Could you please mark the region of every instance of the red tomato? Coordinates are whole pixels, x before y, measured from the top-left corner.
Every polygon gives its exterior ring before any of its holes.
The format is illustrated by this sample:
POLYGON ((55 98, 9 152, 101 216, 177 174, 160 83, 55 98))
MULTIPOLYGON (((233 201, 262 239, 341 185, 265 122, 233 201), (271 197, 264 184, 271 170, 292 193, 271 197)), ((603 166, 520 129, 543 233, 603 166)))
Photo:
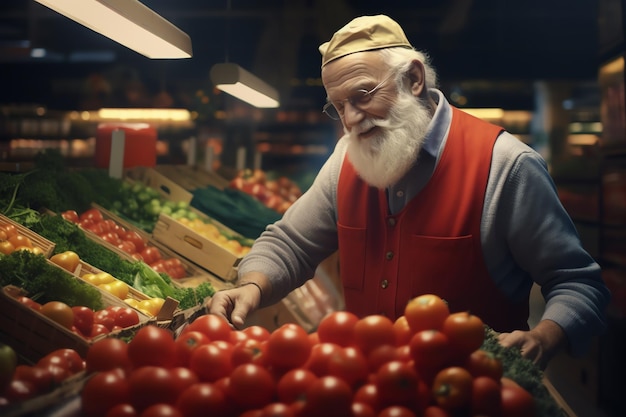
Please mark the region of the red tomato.
POLYGON ((381 406, 381 401, 379 397, 377 385, 374 383, 368 383, 363 385, 357 389, 354 395, 354 401, 362 403, 367 404, 371 407, 376 411, 380 410, 381 406))
POLYGON ((129 386, 123 371, 118 369, 114 370, 97 373, 87 380, 80 394, 82 410, 82 415, 86 417, 104 417, 110 409, 119 404, 126 403, 130 403, 129 386))
POLYGON ((107 328, 109 332, 112 330, 115 325, 115 312, 110 309, 104 309, 95 312, 93 318, 94 324, 98 324, 102 325, 107 328))
POLYGON ((265 361, 265 357, 264 353, 265 347, 265 343, 255 339, 248 339, 233 346, 231 361, 234 367, 244 363, 253 363, 261 365, 264 365, 265 361))
POLYGON ((115 310, 114 313, 114 325, 123 328, 129 327, 137 325, 140 321, 139 316, 136 310, 130 307, 122 307, 115 310))
POLYGON ((412 406, 414 404, 419 381, 419 376, 411 364, 405 362, 395 361, 391 361, 381 366, 376 373, 374 378, 377 389, 379 399, 383 407, 394 405, 412 406))
POLYGON ((41 304, 37 302, 26 296, 17 296, 17 301, 27 306, 28 307, 33 309, 39 312, 41 308, 41 304))
POLYGON ((266 405, 261 409, 262 414, 261 417, 295 417, 294 411, 292 409, 289 405, 279 402, 274 402, 266 405))
POLYGON ((170 389, 174 391, 176 398, 191 385, 201 382, 196 374, 187 367, 175 367, 170 369, 169 369, 171 385, 170 389))
POLYGON ((105 219, 104 218, 102 214, 99 210, 95 208, 91 208, 84 212, 79 216, 79 220, 83 220, 88 219, 92 220, 95 222, 101 222, 105 219))
POLYGON ((138 330, 134 337, 128 345, 128 355, 134 367, 150 365, 169 367, 174 366, 176 359, 176 350, 174 338, 168 330, 154 325, 148 325, 138 330))
POLYGON ((501 380, 501 397, 502 415, 506 417, 533 417, 537 415, 537 412, 534 399, 530 393, 520 386, 514 381, 508 378, 504 377, 501 380))
POLYGON ((73 316, 73 324, 78 330, 81 334, 88 337, 90 336, 94 321, 94 312, 91 308, 84 306, 72 306, 73 316))
POLYGON ((230 380, 227 388, 229 397, 237 400, 237 405, 242 411, 259 408, 273 401, 276 393, 276 382, 268 370, 261 366, 254 364, 242 364, 235 368, 230 375, 230 380))
POLYGON ((120 339, 107 337, 96 341, 92 344, 87 352, 85 360, 86 364, 86 368, 89 373, 93 372, 106 371, 118 368, 126 370, 131 369, 131 363, 128 354, 128 346, 126 342, 120 339))
POLYGON ((211 340, 204 334, 197 331, 187 331, 179 336, 175 341, 176 361, 176 366, 189 366, 190 357, 194 350, 200 346, 208 344, 211 340))
POLYGON ((354 344, 354 328, 359 319, 355 314, 345 311, 334 311, 325 316, 320 322, 317 329, 317 332, 320 342, 325 342, 334 343, 340 346, 349 346, 354 344))
POLYGON ((375 348, 368 354, 367 358, 368 368, 370 372, 375 372, 384 364, 391 361, 401 359, 400 354, 399 348, 395 346, 391 345, 382 345, 375 348))
POLYGON ((128 230, 121 236, 123 240, 132 242, 136 248, 136 252, 142 252, 146 246, 146 242, 142 236, 136 231, 132 230, 128 230))
POLYGON ((173 383, 171 380, 171 375, 169 369, 158 366, 153 366, 147 365, 135 369, 128 375, 128 382, 130 398, 130 403, 140 412, 153 404, 160 403, 175 404, 178 394, 173 388, 173 383))
POLYGON ((444 321, 450 313, 447 303, 443 299, 436 295, 432 294, 424 294, 411 299, 407 304, 405 308, 404 314, 410 327, 414 333, 423 330, 440 329, 444 321))
POLYGON ((110 333, 110 331, 107 327, 102 324, 98 323, 94 323, 92 327, 92 329, 90 335, 91 338, 94 338, 99 335, 105 335, 109 333, 110 333))
POLYGON ((169 404, 157 403, 158 404, 151 405, 140 414, 140 417, 184 417, 182 413, 174 406, 169 404))
POLYGON ((432 393, 435 400, 438 405, 447 410, 457 410, 465 408, 470 405, 472 393, 472 376, 468 371, 461 367, 452 366, 442 370, 436 375, 432 385, 432 393))
POLYGON ((415 332, 411 329, 405 315, 398 317, 394 323, 394 329, 396 336, 396 345, 400 346, 408 344, 411 338, 415 332))
POLYGON ((182 412, 185 417, 203 417, 207 416, 207 409, 212 417, 225 417, 229 415, 229 403, 224 392, 213 384, 209 383, 198 383, 190 386, 179 395, 175 406, 182 412))
POLYGON ((366 355, 376 347, 381 345, 388 344, 395 345, 396 341, 396 337, 392 321, 387 317, 380 315, 369 315, 358 320, 354 327, 354 333, 355 345, 361 349, 366 355))
POLYGON ((158 248, 151 246, 147 247, 145 247, 140 253, 141 256, 146 264, 150 265, 159 260, 162 258, 161 254, 158 248))
POLYGON ((344 347, 335 353, 330 359, 328 363, 328 374, 336 376, 342 379, 351 386, 354 387, 361 384, 365 381, 369 374, 368 362, 362 351, 354 347, 344 347))
POLYGON ((315 381, 319 378, 313 372, 307 369, 297 368, 287 372, 281 376, 277 384, 277 394, 278 398, 281 402, 289 404, 299 400, 304 400, 306 391, 314 381, 315 381))
POLYGON ((131 255, 138 252, 137 251, 135 244, 133 243, 134 242, 121 240, 116 246, 120 249, 126 253, 131 255))
POLYGON ((487 376, 499 382, 503 374, 503 366, 502 361, 491 352, 480 349, 473 352, 468 356, 464 366, 475 378, 479 376, 487 376))
POLYGON ((423 417, 452 417, 452 415, 446 410, 438 406, 432 405, 430 406, 429 406, 424 410, 423 417))
POLYGON ((74 350, 69 348, 61 348, 51 352, 42 358, 37 362, 37 366, 43 367, 47 367, 51 365, 58 366, 69 371, 70 374, 75 374, 84 370, 85 368, 85 362, 81 356, 74 350))
POLYGON ((353 402, 351 409, 351 417, 377 417, 375 410, 368 404, 360 402, 353 402))
POLYGON ((266 360, 269 365, 281 371, 285 371, 299 367, 305 364, 311 352, 312 346, 307 334, 305 330, 298 325, 291 323, 287 323, 272 332, 267 341, 266 360))
MULTIPOLYGON (((122 243, 122 241, 120 237, 116 233, 112 231, 107 231, 109 232, 102 232, 98 233, 101 239, 115 246, 117 246, 122 243)), ((96 225, 100 227, 100 224, 96 225)))
POLYGON ((319 343, 312 346, 311 351, 308 359, 302 367, 310 370, 318 376, 323 376, 328 375, 328 365, 331 358, 341 350, 341 346, 333 343, 319 343))
POLYGON ((447 336, 450 343, 451 352, 455 359, 459 359, 463 360, 475 350, 479 349, 484 341, 485 333, 484 323, 479 317, 468 312, 451 313, 445 320, 442 326, 441 331, 447 336))
POLYGON ((9 403, 13 403, 22 402, 34 398, 37 394, 37 390, 31 382, 17 379, 12 379, 9 384, 3 392, 3 396, 7 399, 9 403))
POLYGON ((450 361, 450 344, 446 335, 438 330, 430 329, 432 330, 423 330, 416 333, 411 339, 409 343, 410 355, 414 362, 414 366, 422 377, 429 381, 450 361))
POLYGON ((397 405, 392 405, 387 407, 380 411, 377 417, 416 417, 416 414, 408 408, 403 406, 397 405))
POLYGON ((325 376, 314 381, 306 392, 306 400, 304 408, 304 415, 309 416, 340 417, 349 416, 352 408, 352 391, 349 385, 344 381, 339 378, 332 376, 325 376))
POLYGON ((66 210, 61 213, 61 216, 65 219, 73 223, 78 223, 79 219, 78 213, 74 210, 66 210))
POLYGON ((206 314, 197 318, 183 329, 183 333, 190 331, 198 331, 204 334, 212 341, 218 340, 229 341, 230 339, 230 334, 232 330, 227 320, 219 316, 212 314, 206 314))
POLYGON ((28 382, 32 387, 34 391, 38 394, 44 393, 50 391, 53 383, 53 377, 51 372, 46 368, 37 366, 23 365, 17 365, 12 379, 28 382))
POLYGON ((122 403, 114 406, 107 412, 106 417, 137 417, 138 413, 132 405, 127 403, 122 403))
POLYGON ((478 376, 473 379, 472 388, 472 394, 471 405, 472 415, 496 416, 501 415, 501 410, 502 406, 501 401, 501 387, 499 381, 486 376, 478 376))
POLYGON ((197 374, 201 381, 206 382, 213 382, 221 378, 228 376, 233 369, 232 360, 232 350, 223 349, 215 342, 211 342, 207 344, 199 346, 192 351, 189 361, 189 367, 193 372, 197 374))
POLYGON ((236 329, 232 329, 231 333, 230 334, 229 343, 233 345, 234 346, 249 339, 249 338, 242 330, 236 329))

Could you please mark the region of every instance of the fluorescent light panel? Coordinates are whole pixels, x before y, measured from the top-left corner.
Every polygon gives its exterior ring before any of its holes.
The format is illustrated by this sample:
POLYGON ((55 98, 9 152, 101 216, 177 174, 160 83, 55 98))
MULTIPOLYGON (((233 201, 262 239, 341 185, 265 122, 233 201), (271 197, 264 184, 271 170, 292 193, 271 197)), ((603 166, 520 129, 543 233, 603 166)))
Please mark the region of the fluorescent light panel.
POLYGON ((193 55, 190 37, 178 28, 143 4, 136 0, 34 0, 39 3, 131 49, 149 58, 156 59, 172 59, 189 58, 193 55))
POLYGON ((187 121, 191 120, 191 115, 189 111, 185 109, 169 109, 147 108, 103 108, 98 111, 98 116, 102 119, 125 120, 152 120, 187 121))
POLYGON ((238 65, 233 63, 221 63, 215 65, 211 68, 210 75, 213 84, 219 89, 258 108, 275 108, 279 106, 279 98, 278 91, 274 88, 238 65))

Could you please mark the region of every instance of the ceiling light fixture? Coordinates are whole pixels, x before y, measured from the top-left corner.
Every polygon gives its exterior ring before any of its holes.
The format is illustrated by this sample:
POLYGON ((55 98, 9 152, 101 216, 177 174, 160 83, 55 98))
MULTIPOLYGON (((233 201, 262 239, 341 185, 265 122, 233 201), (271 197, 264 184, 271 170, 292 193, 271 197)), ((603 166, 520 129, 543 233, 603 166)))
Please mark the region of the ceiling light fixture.
POLYGON ((275 108, 279 107, 279 95, 277 90, 262 80, 238 65, 229 62, 228 55, 228 50, 230 34, 230 20, 231 0, 227 0, 227 25, 225 33, 225 48, 226 62, 213 65, 210 71, 210 77, 215 87, 229 94, 258 108, 275 108))
POLYGON ((265 82, 239 66, 233 63, 220 63, 214 65, 210 71, 210 76, 215 87, 225 92, 258 108, 275 108, 279 106, 279 95, 277 90, 265 82))
POLYGON ((172 59, 189 58, 193 55, 190 37, 184 32, 137 0, 34 0, 37 2, 107 37, 149 58, 156 59, 172 59))

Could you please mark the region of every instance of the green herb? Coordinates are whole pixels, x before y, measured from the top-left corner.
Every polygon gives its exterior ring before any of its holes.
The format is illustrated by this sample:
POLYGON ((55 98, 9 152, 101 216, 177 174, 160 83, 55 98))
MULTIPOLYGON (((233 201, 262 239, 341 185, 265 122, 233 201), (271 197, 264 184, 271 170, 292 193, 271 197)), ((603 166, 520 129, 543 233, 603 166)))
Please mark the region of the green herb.
POLYGON ((37 255, 27 251, 15 251, 8 255, 0 255, 0 282, 2 286, 14 285, 25 290, 28 296, 43 304, 49 301, 60 301, 72 306, 86 306, 98 311, 104 307, 100 291, 96 288, 85 283, 78 278, 70 274, 66 271, 48 262, 43 255, 37 255))
POLYGON ((561 415, 561 410, 552 397, 543 382, 543 372, 535 365, 530 360, 523 358, 519 350, 514 348, 505 348, 499 344, 496 333, 491 329, 486 329, 486 336, 481 349, 491 352, 502 361, 505 376, 515 381, 522 387, 533 395, 537 408, 538 416, 542 417, 555 416, 561 415))

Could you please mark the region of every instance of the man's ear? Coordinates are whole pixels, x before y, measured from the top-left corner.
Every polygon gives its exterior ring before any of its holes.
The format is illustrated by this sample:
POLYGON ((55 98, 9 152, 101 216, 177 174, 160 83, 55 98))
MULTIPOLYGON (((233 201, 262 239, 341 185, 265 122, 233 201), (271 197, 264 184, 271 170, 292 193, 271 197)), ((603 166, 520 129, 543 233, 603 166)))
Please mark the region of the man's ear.
POLYGON ((418 60, 413 60, 407 74, 410 84, 410 89, 412 94, 417 97, 421 95, 425 90, 425 72, 423 64, 418 60))

